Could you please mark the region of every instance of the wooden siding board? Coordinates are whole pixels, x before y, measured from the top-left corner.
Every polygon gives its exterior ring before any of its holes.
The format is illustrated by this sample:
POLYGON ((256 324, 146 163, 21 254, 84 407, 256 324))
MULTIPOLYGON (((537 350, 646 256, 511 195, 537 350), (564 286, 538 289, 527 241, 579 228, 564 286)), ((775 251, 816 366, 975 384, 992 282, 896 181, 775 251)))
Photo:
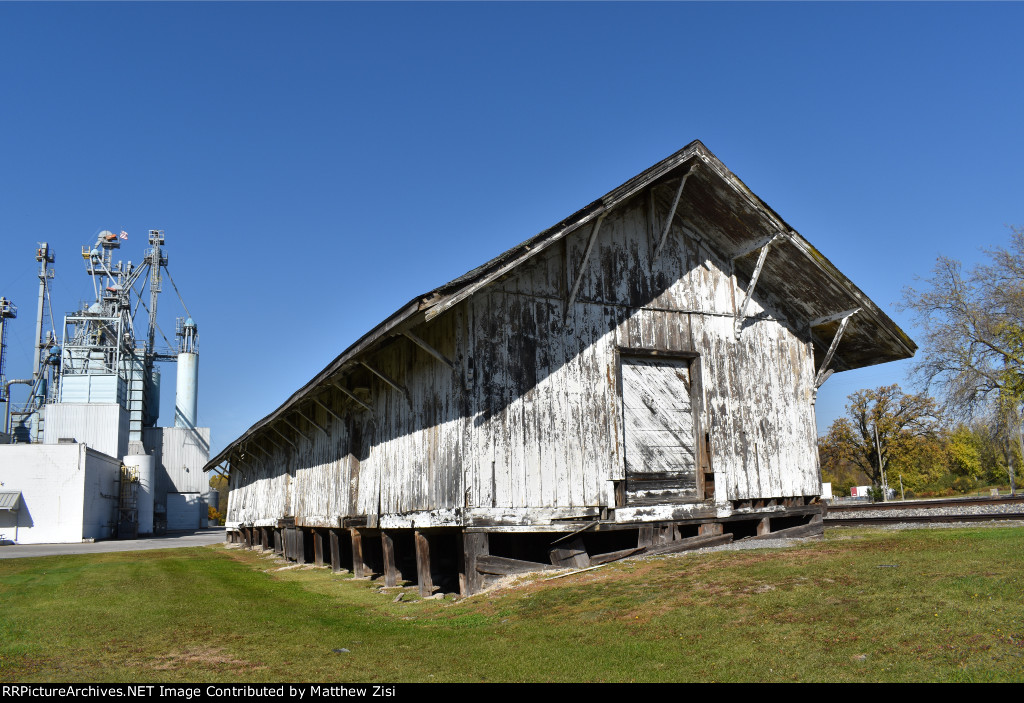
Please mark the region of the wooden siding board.
POLYGON ((585 330, 582 317, 587 308, 586 304, 577 304, 567 311, 563 337, 564 343, 563 353, 564 357, 562 385, 566 412, 562 413, 565 430, 564 450, 566 457, 566 483, 564 487, 562 505, 572 506, 579 505, 584 501, 585 461, 584 434, 585 420, 584 416, 586 380, 584 364, 581 354, 584 344, 585 330))
POLYGON ((475 373, 474 395, 477 411, 474 418, 471 441, 474 450, 472 456, 475 462, 475 491, 471 505, 483 507, 496 507, 496 499, 494 494, 496 457, 495 425, 492 421, 494 410, 493 396, 498 389, 493 379, 496 372, 492 372, 493 361, 490 357, 489 344, 493 343, 495 329, 488 329, 484 326, 494 324, 494 318, 489 312, 495 297, 495 291, 485 291, 470 299, 469 304, 472 311, 473 339, 473 353, 475 373))
MULTIPOLYGON (((548 478, 545 494, 548 505, 572 505, 571 498, 572 464, 578 456, 573 454, 570 445, 571 432, 569 425, 577 407, 572 404, 578 401, 580 386, 579 378, 569 356, 567 337, 574 328, 570 320, 565 319, 562 307, 557 301, 551 300, 546 302, 551 334, 548 340, 550 347, 550 367, 544 384, 546 405, 549 409, 544 424, 548 446, 545 453, 548 478)), ((559 251, 549 259, 558 259, 563 252, 559 251)))
POLYGON ((600 439, 602 435, 600 418, 604 409, 600 392, 601 346, 600 341, 604 318, 601 308, 595 305, 583 305, 581 312, 581 337, 582 347, 580 355, 581 387, 581 406, 575 409, 581 419, 582 449, 580 472, 580 492, 574 496, 573 507, 596 505, 599 500, 599 490, 598 479, 601 462, 600 439))
POLYGON ((605 306, 589 306, 591 329, 590 359, 586 367, 590 373, 590 380, 586 387, 590 393, 591 421, 589 431, 593 438, 587 444, 591 449, 588 490, 584 505, 595 506, 604 504, 604 484, 610 478, 609 459, 613 455, 612 446, 613 439, 608 430, 609 414, 617 404, 617 394, 614 387, 610 387, 610 380, 614 378, 614 374, 609 374, 610 366, 614 364, 615 355, 614 336, 614 320, 605 306))
POLYGON ((561 337, 561 331, 554 322, 560 315, 545 299, 534 299, 538 327, 538 341, 536 349, 537 382, 532 411, 533 440, 537 448, 531 448, 531 457, 536 463, 537 479, 539 486, 535 504, 541 506, 556 504, 557 496, 555 485, 557 473, 557 462, 554 457, 561 451, 560 436, 554 430, 552 419, 565 410, 564 406, 554 395, 552 374, 557 372, 557 348, 548 342, 561 337))
POLYGON ((510 295, 506 297, 509 324, 505 327, 504 346, 506 365, 510 372, 509 382, 504 390, 504 399, 507 409, 504 433, 507 438, 508 463, 506 467, 509 490, 509 504, 514 507, 527 507, 527 471, 525 456, 525 414, 521 391, 527 374, 533 375, 532 360, 528 361, 523 356, 532 345, 524 344, 531 339, 522 336, 523 317, 526 313, 526 302, 519 295, 510 295))
POLYGON ((736 399, 737 387, 734 377, 729 341, 732 336, 732 318, 693 314, 691 319, 694 330, 695 345, 702 358, 702 370, 706 372, 704 387, 707 393, 710 420, 712 453, 726 481, 728 498, 748 494, 748 479, 740 434, 742 430, 739 403, 736 399))

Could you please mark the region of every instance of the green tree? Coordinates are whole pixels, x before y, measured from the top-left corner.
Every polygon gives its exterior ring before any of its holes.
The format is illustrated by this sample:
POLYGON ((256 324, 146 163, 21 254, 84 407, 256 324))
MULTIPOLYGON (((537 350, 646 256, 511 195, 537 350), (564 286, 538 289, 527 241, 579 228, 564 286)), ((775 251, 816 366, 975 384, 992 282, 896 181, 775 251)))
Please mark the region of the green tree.
POLYGON ((823 481, 831 483, 833 495, 838 496, 849 495, 852 487, 866 484, 870 482, 866 475, 852 462, 847 459, 837 445, 829 441, 829 436, 818 438, 818 448, 823 481))
POLYGON ((224 518, 227 514, 228 492, 229 494, 228 482, 228 478, 222 474, 212 474, 209 483, 211 488, 219 492, 219 500, 217 506, 209 506, 216 509, 218 514, 217 518, 220 524, 224 524, 224 518))
POLYGON ((838 462, 847 461, 865 474, 873 485, 881 485, 883 471, 888 474, 890 485, 897 483, 893 471, 916 476, 925 473, 924 481, 933 476, 936 453, 940 446, 940 414, 936 402, 927 395, 904 393, 897 384, 858 391, 848 397, 847 417, 836 418, 819 448, 823 471, 827 462, 830 471, 839 466, 838 462))
POLYGON ((947 453, 949 465, 952 474, 967 479, 975 483, 985 475, 982 455, 983 449, 981 438, 968 425, 959 425, 949 433, 949 440, 947 444, 947 453))

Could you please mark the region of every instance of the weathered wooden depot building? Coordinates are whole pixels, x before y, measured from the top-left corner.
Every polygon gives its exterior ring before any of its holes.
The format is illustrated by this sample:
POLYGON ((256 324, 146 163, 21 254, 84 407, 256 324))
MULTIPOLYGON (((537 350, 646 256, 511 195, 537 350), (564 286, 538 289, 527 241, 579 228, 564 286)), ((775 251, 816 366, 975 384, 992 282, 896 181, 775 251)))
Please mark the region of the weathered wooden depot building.
POLYGON ((416 582, 425 594, 436 588, 475 592, 489 576, 528 569, 593 565, 642 550, 662 552, 759 535, 820 530, 822 507, 814 409, 816 391, 831 373, 913 356, 916 346, 908 336, 832 264, 753 193, 697 140, 567 218, 452 282, 412 300, 347 349, 318 375, 209 462, 229 470, 228 539, 277 550, 293 560, 325 563, 363 575, 416 582))

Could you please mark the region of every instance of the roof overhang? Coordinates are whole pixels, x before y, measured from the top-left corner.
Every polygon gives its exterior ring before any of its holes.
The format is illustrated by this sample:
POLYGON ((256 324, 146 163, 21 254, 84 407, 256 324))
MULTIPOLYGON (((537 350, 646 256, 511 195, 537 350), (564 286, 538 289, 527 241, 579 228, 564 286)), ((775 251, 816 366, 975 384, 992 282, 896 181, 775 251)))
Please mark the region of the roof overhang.
POLYGON ((17 512, 19 508, 21 493, 20 491, 0 491, 0 511, 8 511, 17 512))

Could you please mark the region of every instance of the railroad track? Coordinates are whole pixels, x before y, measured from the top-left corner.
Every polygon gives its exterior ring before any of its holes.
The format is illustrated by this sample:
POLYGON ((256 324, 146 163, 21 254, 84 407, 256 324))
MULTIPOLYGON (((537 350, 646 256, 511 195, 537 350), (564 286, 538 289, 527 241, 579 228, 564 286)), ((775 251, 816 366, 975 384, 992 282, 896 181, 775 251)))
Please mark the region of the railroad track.
POLYGON ((848 504, 829 505, 823 521, 829 526, 878 525, 905 523, 937 523, 1003 520, 1024 520, 1024 496, 993 497, 906 501, 891 501, 886 503, 848 504))

